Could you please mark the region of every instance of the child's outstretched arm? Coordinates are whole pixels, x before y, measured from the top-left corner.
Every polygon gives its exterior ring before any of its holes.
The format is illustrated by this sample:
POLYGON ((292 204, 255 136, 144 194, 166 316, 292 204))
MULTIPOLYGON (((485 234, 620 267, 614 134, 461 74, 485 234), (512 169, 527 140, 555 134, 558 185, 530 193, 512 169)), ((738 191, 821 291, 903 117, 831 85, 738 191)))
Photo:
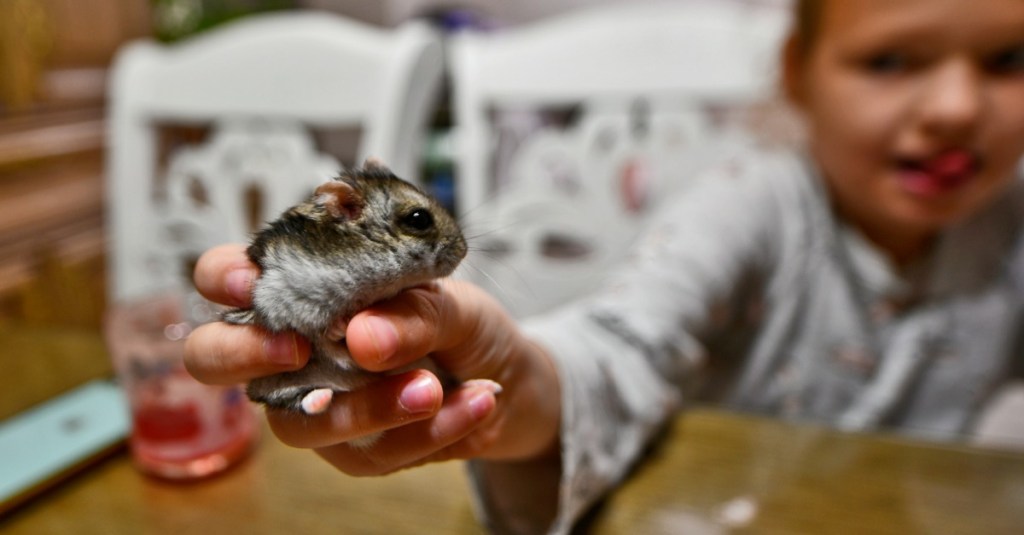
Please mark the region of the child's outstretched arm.
MULTIPOLYGON (((492 298, 470 284, 445 279, 427 287, 414 288, 357 314, 347 326, 346 337, 353 359, 370 371, 386 371, 399 368, 427 355, 464 385, 445 394, 436 375, 418 369, 389 376, 361 390, 341 394, 326 413, 302 418, 269 410, 266 415, 274 433, 288 445, 313 449, 335 467, 351 475, 378 475, 429 462, 460 458, 522 460, 556 456, 560 413, 559 382, 556 369, 545 352, 522 335, 516 325, 492 298), (345 441, 388 430, 370 449, 351 448, 345 441), (489 379, 501 386, 499 394, 490 382, 473 379, 489 379)), ((308 344, 295 334, 271 335, 253 327, 217 323, 200 326, 188 340, 185 359, 189 371, 202 382, 217 384, 242 383, 257 377, 303 367, 309 354, 308 344)), ((205 297, 222 304, 245 307, 249 302, 249 287, 258 270, 247 261, 242 245, 230 245, 211 249, 200 258, 195 271, 196 286, 205 297)))

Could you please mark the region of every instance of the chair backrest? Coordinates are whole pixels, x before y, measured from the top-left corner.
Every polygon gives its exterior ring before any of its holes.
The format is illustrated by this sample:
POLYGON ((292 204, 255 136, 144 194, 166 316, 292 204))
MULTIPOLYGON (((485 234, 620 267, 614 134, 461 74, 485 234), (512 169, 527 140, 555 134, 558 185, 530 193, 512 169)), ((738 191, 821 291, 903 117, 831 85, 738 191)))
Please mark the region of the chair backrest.
POLYGON ((113 69, 110 98, 108 177, 112 258, 110 297, 123 300, 184 283, 183 267, 209 246, 229 241, 246 241, 250 232, 308 194, 340 168, 339 159, 322 145, 323 133, 359 129, 356 163, 371 155, 380 158, 402 177, 417 180, 419 153, 441 84, 444 60, 440 37, 427 23, 411 22, 394 30, 374 28, 327 13, 291 12, 251 16, 170 47, 147 41, 130 44, 119 53, 113 69), (167 151, 166 126, 205 129, 204 142, 167 151))
POLYGON ((621 258, 658 200, 686 185, 694 171, 716 155, 711 145, 728 146, 746 140, 741 109, 773 99, 777 80, 776 55, 789 21, 786 13, 778 8, 758 9, 718 0, 601 7, 573 12, 529 26, 506 31, 459 34, 449 45, 456 125, 455 150, 458 209, 475 250, 460 273, 490 290, 518 316, 540 312, 592 289, 621 258))

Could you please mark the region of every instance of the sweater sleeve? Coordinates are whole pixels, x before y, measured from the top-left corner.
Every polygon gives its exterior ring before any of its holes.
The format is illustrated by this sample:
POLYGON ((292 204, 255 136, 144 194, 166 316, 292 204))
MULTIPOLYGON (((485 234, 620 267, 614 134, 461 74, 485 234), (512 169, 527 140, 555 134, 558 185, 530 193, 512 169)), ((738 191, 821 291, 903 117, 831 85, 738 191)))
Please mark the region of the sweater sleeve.
POLYGON ((547 350, 558 366, 562 388, 561 459, 539 462, 501 463, 490 461, 470 461, 469 470, 480 514, 495 533, 566 533, 587 509, 619 483, 653 437, 683 403, 686 383, 696 376, 706 360, 704 339, 715 329, 743 279, 767 263, 772 250, 770 235, 779 208, 765 177, 746 172, 734 161, 729 166, 714 170, 653 217, 649 231, 619 269, 595 295, 524 323, 524 331, 547 350))

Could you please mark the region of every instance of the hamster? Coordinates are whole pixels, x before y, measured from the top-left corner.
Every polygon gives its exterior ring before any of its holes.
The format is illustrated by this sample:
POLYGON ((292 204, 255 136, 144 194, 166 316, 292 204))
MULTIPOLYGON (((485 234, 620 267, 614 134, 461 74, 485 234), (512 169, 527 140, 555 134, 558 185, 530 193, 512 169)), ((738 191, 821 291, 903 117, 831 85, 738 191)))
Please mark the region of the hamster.
POLYGON ((320 185, 309 199, 289 209, 254 236, 246 254, 262 271, 254 282, 252 308, 230 310, 222 316, 227 323, 256 325, 273 332, 293 330, 310 340, 311 352, 308 364, 302 369, 252 380, 247 387, 248 397, 269 407, 316 415, 326 410, 335 392, 357 389, 380 375, 357 368, 344 343, 344 327, 353 315, 373 303, 391 297, 408 288, 450 275, 466 255, 467 245, 459 226, 443 207, 412 184, 402 180, 376 160, 370 159, 360 168, 343 171, 338 177, 320 185))

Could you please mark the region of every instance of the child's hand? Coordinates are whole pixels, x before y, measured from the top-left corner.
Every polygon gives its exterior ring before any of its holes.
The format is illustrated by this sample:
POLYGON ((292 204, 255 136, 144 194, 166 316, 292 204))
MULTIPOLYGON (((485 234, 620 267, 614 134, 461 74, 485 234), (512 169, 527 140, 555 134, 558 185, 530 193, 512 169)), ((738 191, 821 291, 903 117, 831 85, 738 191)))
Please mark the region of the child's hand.
MULTIPOLYGON (((385 377, 361 390, 336 395, 330 408, 323 414, 307 416, 268 411, 267 416, 273 432, 289 446, 311 448, 342 471, 355 475, 379 475, 418 464, 455 458, 482 457, 504 459, 526 459, 556 452, 560 407, 560 388, 554 366, 544 352, 524 337, 498 304, 481 290, 464 282, 445 280, 427 287, 417 287, 355 315, 345 331, 349 350, 358 364, 371 371, 389 371, 429 355, 440 367, 466 383, 445 395, 437 378, 431 372, 416 370, 385 377), (347 446, 344 441, 387 430, 371 448, 363 449, 347 446), (492 382, 473 379, 489 379, 502 387, 499 395, 492 382)), ((185 358, 187 368, 200 381, 212 384, 230 384, 302 367, 309 357, 309 344, 299 336, 291 334, 272 336, 254 327, 230 325, 218 322, 201 326, 189 337, 185 358)), ((248 306, 251 281, 259 274, 238 244, 213 248, 201 257, 195 271, 195 285, 206 298, 231 306, 248 306)))

